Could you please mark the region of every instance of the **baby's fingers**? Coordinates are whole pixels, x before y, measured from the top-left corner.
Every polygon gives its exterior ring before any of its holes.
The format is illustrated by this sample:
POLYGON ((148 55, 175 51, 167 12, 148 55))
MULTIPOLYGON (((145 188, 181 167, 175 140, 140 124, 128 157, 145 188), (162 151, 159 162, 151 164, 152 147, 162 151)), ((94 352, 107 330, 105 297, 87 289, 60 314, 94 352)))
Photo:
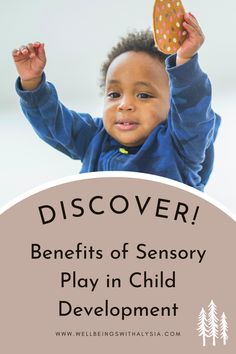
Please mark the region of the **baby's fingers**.
POLYGON ((33 45, 40 60, 44 61, 45 63, 46 59, 45 47, 44 43, 37 42, 36 41, 33 45))
POLYGON ((199 30, 194 27, 186 22, 183 22, 183 26, 187 32, 188 34, 188 39, 190 44, 191 41, 192 45, 193 45, 199 49, 204 42, 205 38, 204 35, 201 30, 199 30))
POLYGON ((45 61, 45 56, 44 43, 36 42, 32 43, 29 43, 27 46, 27 48, 29 55, 30 58, 34 58, 36 56, 43 61, 45 61))
POLYGON ((23 46, 20 46, 19 50, 19 54, 26 55, 28 55, 29 52, 27 46, 25 45, 21 45, 23 46))
POLYGON ((12 55, 15 60, 19 59, 20 60, 28 57, 29 56, 29 52, 27 47, 24 45, 22 45, 22 46, 18 48, 20 49, 15 49, 12 51, 12 55))
POLYGON ((21 52, 17 49, 14 49, 12 52, 13 57, 18 57, 20 53, 21 52))
POLYGON ((43 44, 41 43, 37 41, 38 42, 34 42, 33 45, 34 48, 38 48, 43 44))
POLYGON ((18 49, 14 49, 12 52, 12 56, 15 62, 27 59, 29 57, 27 48, 25 47, 27 46, 22 46, 18 49))
POLYGON ((199 24, 196 18, 190 13, 186 14, 185 14, 184 18, 185 22, 185 24, 190 25, 185 27, 188 27, 188 29, 195 31, 200 35, 204 37, 203 33, 199 24))
POLYGON ((13 57, 27 57, 32 58, 36 55, 36 51, 39 45, 40 45, 37 41, 36 43, 28 43, 28 45, 23 45, 18 48, 20 49, 14 49, 12 52, 13 57))
POLYGON ((28 43, 27 47, 24 49, 22 50, 24 50, 23 55, 24 53, 27 54, 26 51, 27 49, 29 57, 31 58, 35 57, 36 53, 35 48, 33 44, 34 43, 28 43))

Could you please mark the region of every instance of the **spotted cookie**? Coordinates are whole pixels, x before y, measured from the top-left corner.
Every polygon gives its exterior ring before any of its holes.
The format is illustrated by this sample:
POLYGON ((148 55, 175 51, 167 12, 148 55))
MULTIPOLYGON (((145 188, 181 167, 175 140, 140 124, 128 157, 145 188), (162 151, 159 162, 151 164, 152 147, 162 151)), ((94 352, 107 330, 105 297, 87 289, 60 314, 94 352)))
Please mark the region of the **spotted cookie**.
POLYGON ((184 41, 186 37, 187 33, 183 27, 182 23, 183 25, 185 11, 181 1, 177 0, 155 0, 153 12, 153 29, 154 37, 156 45, 160 51, 166 54, 172 54, 176 53, 184 41))

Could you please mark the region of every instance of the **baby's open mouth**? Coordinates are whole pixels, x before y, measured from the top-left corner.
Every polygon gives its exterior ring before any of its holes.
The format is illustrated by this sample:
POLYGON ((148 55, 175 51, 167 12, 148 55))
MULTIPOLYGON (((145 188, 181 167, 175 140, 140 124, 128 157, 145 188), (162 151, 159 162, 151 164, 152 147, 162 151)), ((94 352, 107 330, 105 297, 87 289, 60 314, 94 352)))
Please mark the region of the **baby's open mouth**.
POLYGON ((114 124, 116 125, 118 129, 125 131, 131 130, 135 129, 138 125, 138 123, 134 121, 118 121, 114 124))
POLYGON ((131 125, 138 124, 134 122, 119 122, 115 124, 121 124, 126 126, 131 125))

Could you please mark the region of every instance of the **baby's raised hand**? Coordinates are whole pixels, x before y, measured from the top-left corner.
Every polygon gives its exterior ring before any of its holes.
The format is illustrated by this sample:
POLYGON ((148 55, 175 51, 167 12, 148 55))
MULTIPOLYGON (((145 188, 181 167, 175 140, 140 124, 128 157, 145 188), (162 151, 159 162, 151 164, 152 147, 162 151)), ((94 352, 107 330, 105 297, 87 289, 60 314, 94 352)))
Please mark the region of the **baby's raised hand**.
POLYGON ((46 64, 46 57, 44 48, 44 44, 39 42, 31 43, 22 46, 18 49, 14 49, 12 53, 13 59, 15 63, 18 73, 21 79, 22 88, 26 89, 31 90, 36 88, 40 82, 42 73, 46 64))
POLYGON ((178 50, 177 52, 176 65, 180 65, 185 63, 191 59, 197 52, 202 45, 204 41, 205 38, 203 33, 196 19, 192 14, 188 13, 184 15, 184 19, 183 26, 187 33, 186 39, 178 50))

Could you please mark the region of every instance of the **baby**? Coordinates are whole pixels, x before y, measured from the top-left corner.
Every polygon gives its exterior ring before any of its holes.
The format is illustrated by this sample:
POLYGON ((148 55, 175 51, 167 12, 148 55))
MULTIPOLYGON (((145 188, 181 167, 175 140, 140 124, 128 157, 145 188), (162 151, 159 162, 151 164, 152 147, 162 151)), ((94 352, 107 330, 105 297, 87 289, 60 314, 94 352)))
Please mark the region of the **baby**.
POLYGON ((192 14, 186 13, 183 25, 187 33, 186 39, 175 55, 167 56, 161 53, 155 46, 151 31, 145 31, 130 33, 117 44, 111 51, 102 67, 102 75, 101 86, 104 91, 104 103, 103 118, 93 118, 88 114, 77 113, 67 108, 59 101, 55 87, 45 79, 44 69, 46 61, 44 44, 38 42, 13 50, 13 56, 19 76, 16 83, 16 89, 21 99, 21 108, 39 136, 50 145, 75 159, 81 160, 83 164, 81 172, 106 171, 133 171, 153 174, 173 179, 203 191, 212 170, 214 154, 213 146, 220 122, 220 117, 211 109, 211 85, 207 76, 202 71, 198 63, 198 51, 204 41, 204 36, 196 19, 192 14))

